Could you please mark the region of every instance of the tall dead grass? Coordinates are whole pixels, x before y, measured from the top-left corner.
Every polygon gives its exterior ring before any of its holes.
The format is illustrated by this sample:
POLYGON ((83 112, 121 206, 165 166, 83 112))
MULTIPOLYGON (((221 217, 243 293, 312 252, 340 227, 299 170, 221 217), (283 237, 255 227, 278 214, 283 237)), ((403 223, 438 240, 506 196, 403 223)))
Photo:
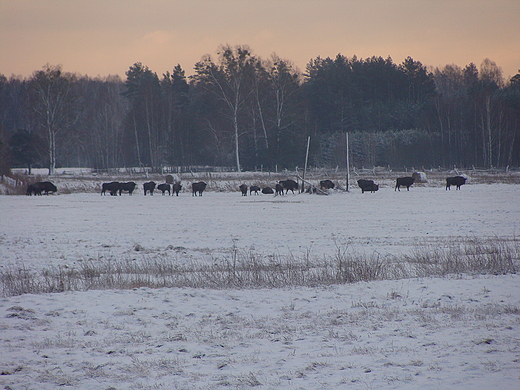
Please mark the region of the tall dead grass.
POLYGON ((460 242, 452 242, 444 247, 437 245, 429 245, 417 247, 408 255, 403 256, 405 263, 409 265, 412 273, 416 276, 443 276, 449 274, 463 273, 496 274, 502 274, 515 273, 518 266, 519 254, 519 241, 508 242, 497 238, 488 240, 476 239, 470 239, 460 242))
POLYGON ((257 288, 279 288, 295 286, 320 286, 367 281, 421 277, 437 277, 452 274, 502 274, 515 273, 519 265, 520 241, 506 241, 498 239, 470 239, 460 242, 446 242, 445 247, 420 245, 406 255, 382 257, 378 254, 353 253, 346 248, 338 247, 334 255, 317 257, 309 253, 301 257, 260 254, 232 247, 228 255, 218 258, 183 261, 167 256, 136 261, 127 259, 104 259, 84 261, 74 268, 61 267, 32 271, 23 266, 3 268, 0 272, 0 290, 2 297, 31 293, 47 293, 99 289, 119 289, 175 287, 226 289, 257 288))

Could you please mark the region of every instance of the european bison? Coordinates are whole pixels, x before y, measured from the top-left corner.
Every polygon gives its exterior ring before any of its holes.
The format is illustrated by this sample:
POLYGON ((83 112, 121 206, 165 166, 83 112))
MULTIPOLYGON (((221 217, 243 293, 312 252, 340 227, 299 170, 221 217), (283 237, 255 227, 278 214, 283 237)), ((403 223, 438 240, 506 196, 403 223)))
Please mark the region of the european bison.
POLYGON ((291 190, 294 195, 294 190, 298 190, 298 183, 293 180, 289 179, 289 180, 280 181, 279 184, 281 184, 285 190, 285 194, 289 193, 288 192, 288 190, 291 190))
POLYGON ((281 184, 277 183, 275 187, 275 191, 276 195, 283 195, 283 186, 281 184))
POLYGON ((206 183, 201 181, 202 182, 192 183, 192 196, 197 196, 197 193, 201 196, 207 185, 206 183))
POLYGON ((262 189, 258 186, 254 185, 252 186, 250 186, 250 194, 251 196, 254 191, 256 196, 257 194, 258 196, 258 192, 262 189))
POLYGON ((129 192, 129 196, 130 194, 131 196, 136 187, 137 186, 135 182, 126 182, 124 183, 120 183, 119 194, 121 197, 122 192, 125 191, 129 192))
POLYGON ((48 195, 50 191, 51 192, 53 193, 57 192, 57 188, 52 182, 46 181, 44 182, 40 182, 40 183, 43 187, 43 188, 45 195, 48 195))
POLYGON ((264 194, 273 194, 274 192, 272 188, 270 187, 267 187, 263 188, 261 192, 264 194))
POLYGON ((153 195, 153 193, 156 186, 156 183, 152 181, 148 182, 143 184, 144 193, 145 197, 148 191, 152 197, 153 195))
POLYGON ((393 190, 399 190, 400 192, 400 186, 406 186, 408 191, 409 191, 410 185, 411 187, 414 183, 415 179, 412 177, 400 177, 402 178, 397 178, 396 183, 395 189, 393 190))
POLYGON ((115 196, 116 196, 121 187, 121 183, 116 181, 108 183, 103 183, 102 186, 101 195, 106 195, 106 191, 109 191, 110 195, 115 196))
POLYGON ((245 184, 241 184, 239 187, 240 190, 242 194, 242 196, 247 196, 248 186, 245 184))
POLYGON ((367 191, 373 192, 378 191, 379 188, 377 184, 375 184, 373 180, 369 180, 361 179, 357 181, 359 187, 361 188, 363 194, 365 191, 369 192, 367 191))
POLYGON ((324 180, 320 181, 320 187, 322 190, 325 189, 334 189, 335 185, 332 181, 327 179, 328 180, 324 180))
POLYGON ((177 182, 172 185, 172 190, 174 194, 175 192, 176 196, 178 196, 180 191, 182 187, 183 186, 179 183, 177 182))
POLYGON ((44 188, 41 182, 38 182, 27 186, 26 195, 31 196, 34 194, 35 196, 38 195, 42 195, 42 193, 44 190, 44 188))
POLYGON ((168 191, 168 195, 171 195, 171 188, 170 184, 166 183, 165 183, 157 186, 157 189, 161 191, 162 191, 162 195, 164 196, 166 191, 168 191))
POLYGON ((455 189, 460 190, 460 187, 465 184, 466 180, 466 178, 462 176, 456 176, 454 177, 450 177, 446 178, 446 190, 450 189, 451 191, 451 185, 457 186, 455 187, 457 188, 455 189))

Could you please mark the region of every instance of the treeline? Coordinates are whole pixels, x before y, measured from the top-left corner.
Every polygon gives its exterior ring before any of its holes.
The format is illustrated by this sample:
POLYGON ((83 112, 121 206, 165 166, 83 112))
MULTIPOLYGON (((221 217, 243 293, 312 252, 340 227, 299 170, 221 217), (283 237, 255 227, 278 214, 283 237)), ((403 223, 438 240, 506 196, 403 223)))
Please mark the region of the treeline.
POLYGON ((505 81, 498 65, 486 58, 479 67, 471 63, 463 68, 453 65, 429 70, 420 62, 408 57, 399 65, 390 58, 374 57, 362 59, 356 57, 316 58, 310 61, 303 74, 288 61, 273 55, 268 59, 259 58, 246 46, 220 46, 215 57, 205 56, 194 67, 194 74, 188 78, 180 65, 160 76, 143 64, 135 63, 127 69, 125 81, 116 76, 92 78, 63 71, 60 66, 47 65, 27 79, 0 75, 0 159, 4 170, 14 167, 49 167, 50 173, 58 166, 79 166, 100 169, 129 166, 145 166, 149 167, 206 165, 233 166, 238 170, 292 168, 303 165, 308 136, 311 140, 309 164, 326 167, 345 165, 345 133, 349 132, 351 164, 355 166, 406 166, 445 167, 460 166, 497 167, 520 165, 520 73, 505 81))

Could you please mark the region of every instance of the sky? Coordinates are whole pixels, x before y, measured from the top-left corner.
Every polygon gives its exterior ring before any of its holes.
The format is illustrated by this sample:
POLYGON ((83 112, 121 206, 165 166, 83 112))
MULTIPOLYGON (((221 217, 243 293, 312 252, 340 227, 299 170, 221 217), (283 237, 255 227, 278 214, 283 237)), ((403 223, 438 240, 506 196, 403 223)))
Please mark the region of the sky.
POLYGON ((179 63, 189 76, 197 62, 206 54, 215 55, 220 45, 248 45, 254 54, 266 59, 274 53, 304 71, 308 62, 317 57, 335 57, 338 53, 348 57, 366 58, 373 56, 391 57, 395 63, 400 63, 409 56, 429 67, 442 67, 450 63, 463 67, 472 62, 479 66, 486 57, 502 68, 504 77, 509 78, 520 70, 520 0, 185 0, 0 0, 0 74, 27 77, 47 64, 62 65, 64 71, 95 77, 118 74, 124 79, 126 70, 136 62, 141 62, 159 75, 171 70, 179 63))

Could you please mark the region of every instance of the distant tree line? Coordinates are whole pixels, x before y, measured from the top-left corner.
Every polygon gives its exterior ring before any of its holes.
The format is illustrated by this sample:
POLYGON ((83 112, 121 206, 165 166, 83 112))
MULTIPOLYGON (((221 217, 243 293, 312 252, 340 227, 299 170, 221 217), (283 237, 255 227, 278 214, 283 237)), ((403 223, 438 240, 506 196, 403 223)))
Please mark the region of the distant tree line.
POLYGON ((5 171, 12 167, 48 167, 50 172, 61 166, 77 166, 101 169, 136 166, 152 167, 209 165, 234 167, 238 170, 294 168, 303 164, 307 139, 311 137, 310 164, 323 167, 345 166, 345 132, 350 134, 350 153, 352 166, 499 167, 520 165, 520 72, 509 80, 504 80, 500 68, 488 58, 478 67, 472 63, 463 68, 453 65, 429 70, 420 62, 408 57, 399 65, 390 58, 349 58, 339 54, 334 58, 316 58, 310 61, 302 74, 291 62, 274 55, 267 59, 254 56, 249 46, 219 46, 216 57, 207 55, 194 65, 194 75, 187 77, 180 64, 160 76, 142 63, 135 63, 126 71, 126 81, 115 76, 92 78, 63 71, 61 66, 47 65, 26 78, 0 76, 0 164, 5 171))

